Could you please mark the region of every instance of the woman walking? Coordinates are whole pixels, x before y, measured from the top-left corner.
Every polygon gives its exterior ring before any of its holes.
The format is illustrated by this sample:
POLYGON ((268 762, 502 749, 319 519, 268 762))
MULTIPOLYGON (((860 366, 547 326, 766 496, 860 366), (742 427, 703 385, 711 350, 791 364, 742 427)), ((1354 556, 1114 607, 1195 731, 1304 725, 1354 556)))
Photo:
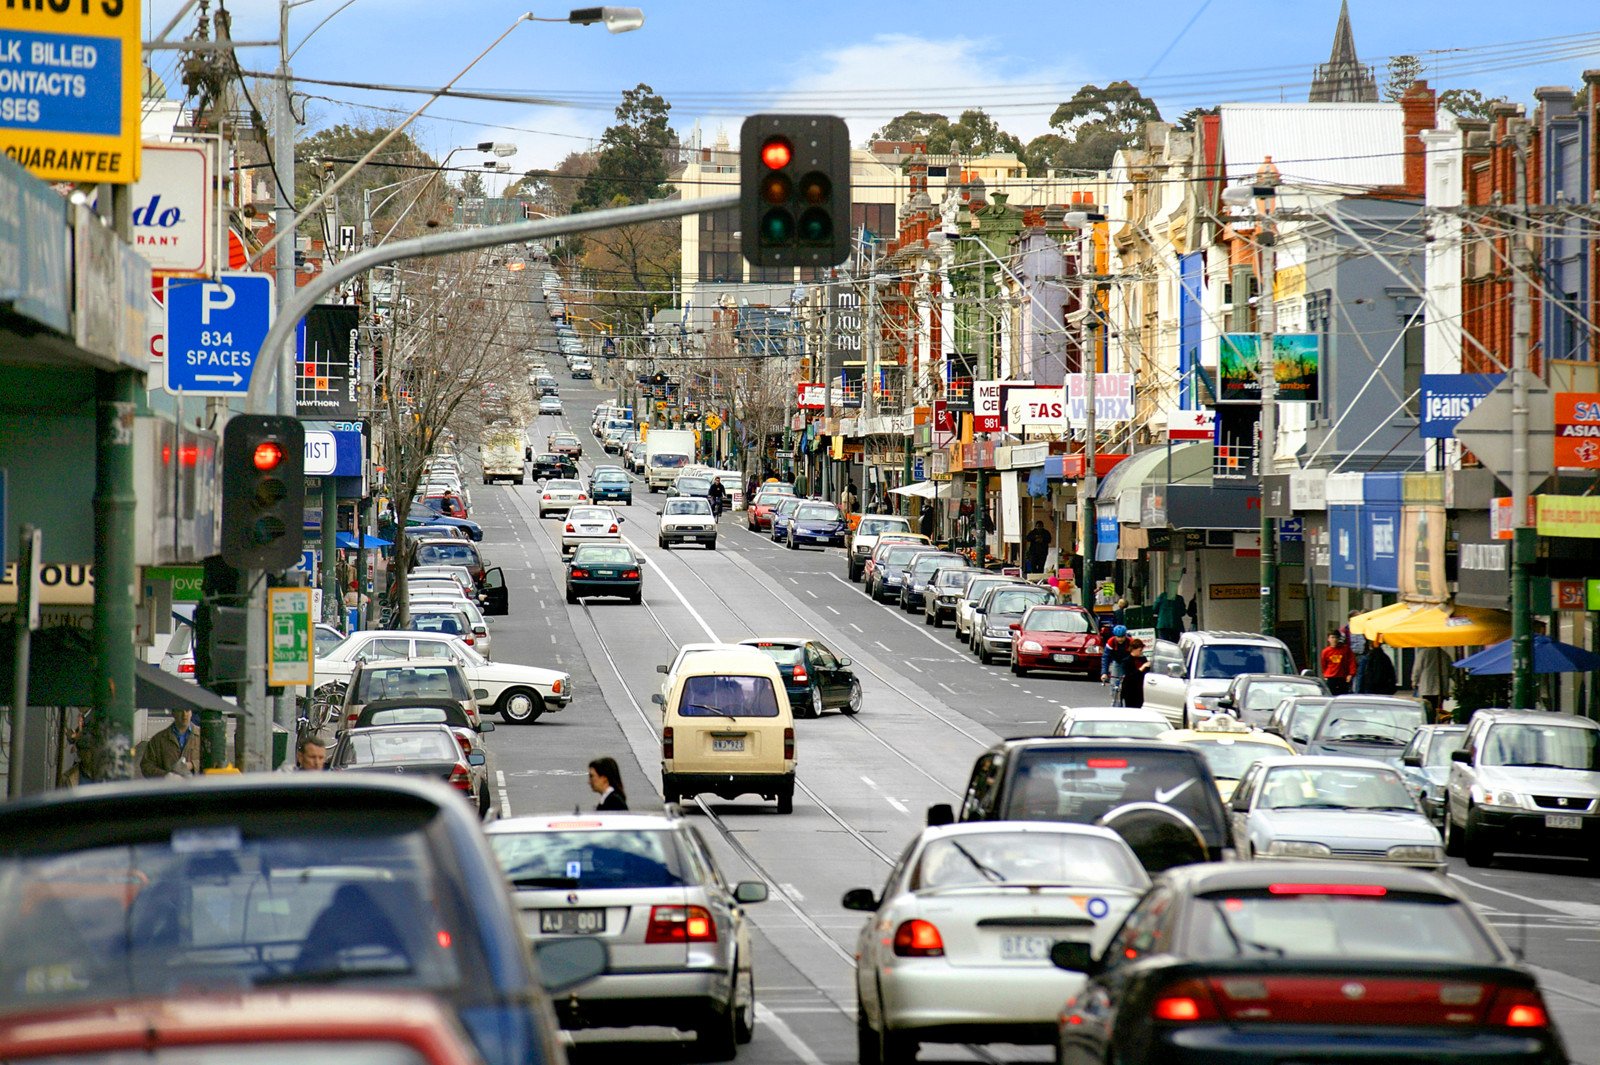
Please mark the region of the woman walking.
POLYGON ((588 763, 588 779, 591 790, 602 797, 596 809, 602 811, 628 811, 628 806, 620 775, 620 770, 615 759, 609 756, 601 756, 588 763))

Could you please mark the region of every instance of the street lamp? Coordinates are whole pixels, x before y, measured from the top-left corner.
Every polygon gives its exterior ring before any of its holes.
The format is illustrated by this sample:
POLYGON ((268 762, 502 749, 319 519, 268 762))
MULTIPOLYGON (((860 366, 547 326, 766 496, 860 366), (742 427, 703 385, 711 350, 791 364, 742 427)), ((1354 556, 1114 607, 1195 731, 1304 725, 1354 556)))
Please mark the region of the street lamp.
POLYGON ((573 9, 565 20, 553 19, 538 21, 564 21, 579 25, 603 24, 610 33, 617 34, 638 29, 644 24, 644 16, 638 7, 602 6, 573 9))

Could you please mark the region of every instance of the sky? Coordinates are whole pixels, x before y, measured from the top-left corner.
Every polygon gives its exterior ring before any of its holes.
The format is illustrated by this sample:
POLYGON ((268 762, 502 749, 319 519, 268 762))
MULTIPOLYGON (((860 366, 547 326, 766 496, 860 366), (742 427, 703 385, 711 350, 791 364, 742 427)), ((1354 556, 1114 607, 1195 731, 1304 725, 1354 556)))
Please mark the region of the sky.
MULTIPOLYGON (((453 147, 492 139, 516 144, 515 170, 553 166, 571 151, 585 150, 611 121, 622 90, 645 82, 672 104, 672 125, 686 138, 697 124, 708 146, 722 133, 734 144, 742 116, 766 109, 842 113, 862 144, 887 119, 912 108, 956 115, 966 107, 982 107, 1025 141, 1047 130, 1050 113, 1082 84, 1127 79, 1142 88, 1171 120, 1188 108, 1235 101, 1304 100, 1313 68, 1329 56, 1340 0, 1169 0, 1081 5, 1052 0, 1021 0, 984 6, 940 0, 808 0, 802 4, 764 0, 640 0, 646 24, 635 32, 612 36, 601 27, 538 22, 521 25, 459 81, 457 88, 541 98, 514 102, 441 99, 413 127, 420 143, 439 157, 453 147)), ((1479 0, 1419 3, 1349 0, 1359 57, 1382 72, 1391 54, 1418 54, 1435 89, 1473 88, 1529 104, 1538 85, 1579 85, 1582 70, 1600 67, 1600 16, 1592 5, 1564 0, 1528 0, 1507 20, 1505 4, 1479 0)), ((525 0, 302 0, 289 14, 296 77, 434 88, 448 82, 525 11, 525 0)), ((303 83, 311 125, 393 121, 384 108, 414 109, 424 96, 303 83)), ((277 36, 277 0, 232 0, 235 39, 264 40, 277 36)), ((180 9, 183 0, 145 0, 152 33, 180 9)), ((275 48, 240 50, 244 69, 271 70, 275 48)), ((166 75, 177 57, 159 52, 156 71, 166 75)), ((191 14, 173 35, 185 36, 194 24, 191 14)), ((533 12, 564 18, 568 7, 533 12)))

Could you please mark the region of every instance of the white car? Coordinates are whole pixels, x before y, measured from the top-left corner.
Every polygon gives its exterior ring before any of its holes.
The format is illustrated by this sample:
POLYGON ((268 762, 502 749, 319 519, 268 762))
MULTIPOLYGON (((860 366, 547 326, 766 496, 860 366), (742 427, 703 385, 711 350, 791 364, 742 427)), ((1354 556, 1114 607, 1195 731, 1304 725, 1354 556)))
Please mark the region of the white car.
POLYGON ((1385 863, 1443 872, 1447 864, 1441 834, 1418 806, 1398 771, 1384 764, 1360 758, 1328 757, 1263 759, 1248 768, 1229 801, 1234 839, 1242 859, 1295 861, 1323 859, 1385 863))
POLYGON ((1002 584, 1025 583, 1016 578, 998 574, 979 574, 969 580, 962 598, 957 601, 954 624, 958 641, 971 645, 973 637, 973 623, 976 616, 975 609, 976 603, 989 588, 1002 584))
POLYGON ((582 483, 576 480, 562 478, 547 480, 541 490, 538 508, 539 518, 544 518, 551 513, 568 513, 574 505, 589 503, 589 496, 582 483))
POLYGON ((717 524, 709 502, 702 497, 671 497, 664 501, 658 524, 658 544, 663 550, 686 543, 701 544, 712 550, 716 550, 717 524))
POLYGON ((545 395, 539 399, 538 414, 548 416, 559 415, 563 413, 563 405, 559 396, 551 395, 545 395))
POLYGON ((316 695, 326 698, 340 696, 358 660, 372 661, 423 658, 449 658, 459 663, 481 707, 497 712, 510 723, 532 723, 545 713, 563 709, 572 699, 572 679, 565 671, 502 663, 492 663, 454 637, 401 630, 369 630, 351 634, 330 654, 314 661, 316 695))
POLYGON ((1084 988, 1085 975, 1054 968, 1049 955, 1057 941, 1085 942, 1098 955, 1151 882, 1123 838, 1106 828, 1062 823, 975 822, 925 828, 892 872, 880 898, 864 887, 845 894, 843 907, 873 913, 856 940, 857 1034, 863 1061, 911 1062, 922 1042, 1054 1043, 1062 1005, 1084 988))
POLYGON ((1071 707, 1065 708, 1055 727, 1053 735, 1067 737, 1133 739, 1154 739, 1169 730, 1170 724, 1165 714, 1158 711, 1131 707, 1071 707))
POLYGON ((580 543, 597 542, 621 543, 620 525, 626 520, 609 506, 573 506, 568 512, 561 536, 560 549, 563 556, 571 553, 580 543))
POLYGON ((485 658, 492 660, 492 635, 489 631, 489 620, 482 612, 480 605, 474 601, 426 594, 410 596, 409 605, 413 611, 426 609, 436 604, 450 607, 462 611, 467 617, 469 624, 469 633, 462 636, 462 640, 485 658))

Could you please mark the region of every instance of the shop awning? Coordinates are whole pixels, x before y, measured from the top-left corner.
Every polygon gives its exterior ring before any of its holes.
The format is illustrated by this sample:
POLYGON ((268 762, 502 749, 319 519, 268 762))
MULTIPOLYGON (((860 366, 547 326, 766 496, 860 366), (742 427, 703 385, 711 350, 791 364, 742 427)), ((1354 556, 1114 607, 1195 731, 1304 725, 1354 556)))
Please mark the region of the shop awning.
POLYGON ((1351 618, 1351 631, 1381 640, 1386 645, 1398 647, 1439 647, 1482 646, 1509 639, 1511 629, 1508 612, 1447 604, 1440 606, 1401 603, 1351 618))
MULTIPOLYGON (((1123 520, 1137 523, 1139 489, 1146 484, 1165 486, 1169 483, 1168 472, 1169 447, 1162 445, 1132 455, 1116 466, 1099 481, 1097 497, 1102 502, 1116 501, 1126 493, 1131 493, 1128 514, 1123 520)), ((1212 445, 1190 443, 1170 447, 1171 483, 1194 482, 1203 474, 1208 483, 1212 457, 1212 445)))
POLYGON ((952 490, 952 482, 919 481, 889 490, 889 494, 912 496, 925 499, 942 498, 949 498, 952 490))
MULTIPOLYGON (((1592 672, 1600 669, 1600 655, 1582 648, 1553 639, 1547 635, 1537 634, 1532 637, 1534 673, 1592 672)), ((1512 641, 1506 640, 1455 662, 1454 666, 1475 675, 1503 675, 1512 673, 1512 641)))
POLYGON ((352 533, 340 530, 336 535, 336 542, 338 547, 346 549, 355 549, 359 546, 363 546, 367 549, 376 549, 392 546, 392 541, 368 534, 364 534, 364 542, 358 542, 357 537, 352 533))

